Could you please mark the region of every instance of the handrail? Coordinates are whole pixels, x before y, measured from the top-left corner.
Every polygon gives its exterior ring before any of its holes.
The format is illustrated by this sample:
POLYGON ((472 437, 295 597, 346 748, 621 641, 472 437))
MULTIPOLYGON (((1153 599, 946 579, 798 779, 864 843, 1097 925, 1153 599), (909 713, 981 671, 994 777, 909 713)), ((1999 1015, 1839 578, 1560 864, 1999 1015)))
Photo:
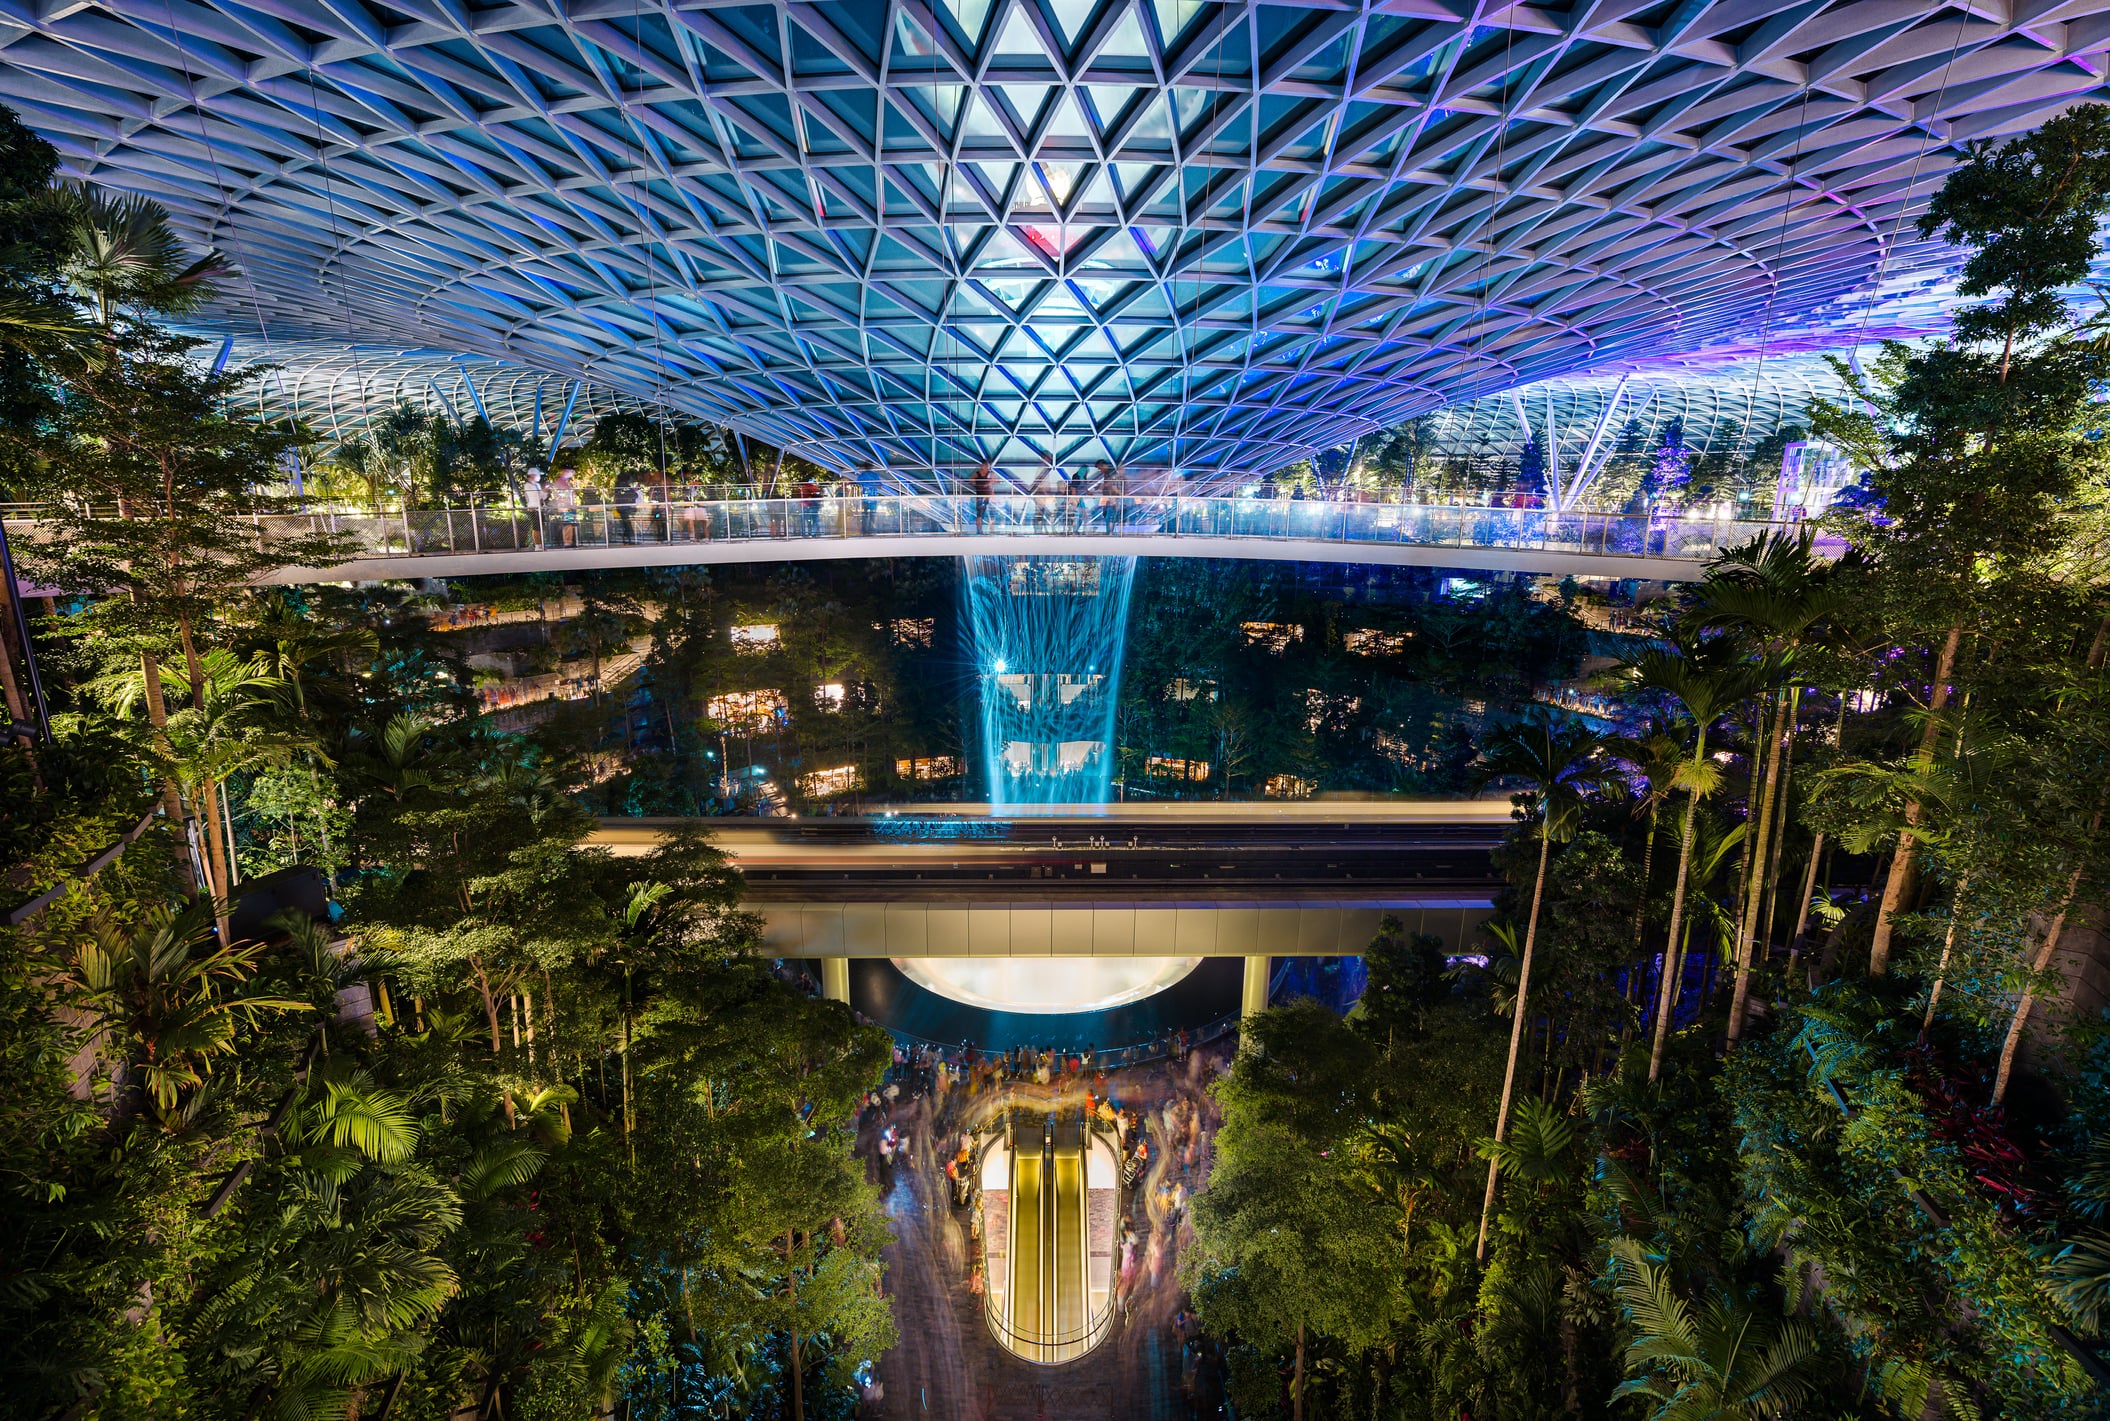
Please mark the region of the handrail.
MULTIPOLYGON (((351 540, 353 564, 363 559, 755 542, 798 543, 856 538, 1059 537, 1297 541, 1364 546, 1464 547, 1700 562, 1766 531, 1804 526, 1764 519, 1693 516, 1690 512, 1637 514, 1417 503, 1358 503, 1182 495, 1006 494, 853 495, 849 497, 698 499, 681 490, 653 491, 633 505, 546 499, 534 508, 509 500, 367 512, 317 500, 291 511, 250 514, 260 540, 331 533, 351 540)), ((34 540, 45 520, 10 516, 34 540)))
MULTIPOLYGON (((1041 1365, 1062 1365, 1028 1357, 1019 1348, 1046 1349, 1080 1345, 1080 1353, 1063 1361, 1079 1360, 1093 1349, 1110 1329, 1119 1312, 1114 1289, 1109 1287, 1106 1305, 1081 1328, 1054 1334, 1027 1336, 1006 1323, 993 1294, 985 1292, 982 1310, 991 1330, 1000 1340, 1015 1343, 1013 1354, 1041 1365)), ((1093 1139, 1109 1133, 1086 1121, 1083 1144, 1088 1154, 1093 1139)), ((981 1245, 981 1262, 984 1279, 988 1276, 988 1233, 985 1227, 981 1245)), ((1007 1267, 1015 1263, 1015 1250, 1007 1246, 1007 1267)), ((1120 1153, 1117 1140, 1113 1151, 1117 1160, 1120 1153)), ((1015 1224, 1016 1217, 1014 1198, 1011 1218, 1015 1224)), ((1016 1284, 1013 1276, 1006 1285, 1016 1284)), ((1014 1156, 1018 1148, 1012 1144, 1014 1156)))
MULTIPOLYGON (((1094 1057, 1093 1070, 1114 1069, 1170 1057, 1174 1047, 1153 1037, 1118 1048, 1091 1047, 1094 1057)), ((1214 1019, 1198 1027, 1186 1028, 1188 1050, 1209 1045, 1236 1031, 1242 1015, 1235 1011, 1214 1019)), ((960 1042, 941 1042, 874 1022, 884 1028, 900 1045, 929 1047, 946 1054, 949 1063, 962 1049, 960 1042)), ((969 1042, 976 1049, 979 1059, 986 1060, 1008 1054, 969 1042)), ((1063 1049, 1059 1054, 1077 1054, 1083 1047, 1063 1049)), ((1158 1035, 1178 1035, 1176 1030, 1158 1035)))

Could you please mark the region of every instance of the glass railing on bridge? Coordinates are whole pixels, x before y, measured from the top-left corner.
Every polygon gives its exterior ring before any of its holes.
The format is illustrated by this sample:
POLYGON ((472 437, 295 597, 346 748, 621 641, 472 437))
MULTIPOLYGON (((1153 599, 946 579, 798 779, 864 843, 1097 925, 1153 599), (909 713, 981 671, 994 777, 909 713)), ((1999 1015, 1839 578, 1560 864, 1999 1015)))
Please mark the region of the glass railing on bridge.
MULTIPOLYGON (((1172 540, 1297 542, 1322 545, 1459 547, 1701 562, 1766 530, 1793 525, 1684 511, 1647 514, 1405 503, 1373 503, 1241 497, 938 494, 795 498, 725 497, 720 490, 674 490, 629 503, 530 506, 498 501, 374 513, 326 504, 253 518, 260 539, 325 532, 344 538, 355 560, 447 555, 601 550, 643 562, 665 561, 668 546, 854 539, 1072 538, 1093 543, 1172 540)), ((10 537, 36 537, 35 510, 18 508, 7 513, 10 537)))

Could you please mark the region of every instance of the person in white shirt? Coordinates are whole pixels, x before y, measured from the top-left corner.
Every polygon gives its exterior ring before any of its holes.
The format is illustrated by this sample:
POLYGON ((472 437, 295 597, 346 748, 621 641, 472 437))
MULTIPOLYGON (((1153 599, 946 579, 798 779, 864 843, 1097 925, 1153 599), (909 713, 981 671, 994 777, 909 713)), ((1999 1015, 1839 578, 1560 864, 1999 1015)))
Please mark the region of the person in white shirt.
POLYGON ((522 504, 527 513, 535 548, 541 548, 544 544, 543 515, 544 496, 543 471, 538 467, 531 467, 527 470, 522 491, 522 504))

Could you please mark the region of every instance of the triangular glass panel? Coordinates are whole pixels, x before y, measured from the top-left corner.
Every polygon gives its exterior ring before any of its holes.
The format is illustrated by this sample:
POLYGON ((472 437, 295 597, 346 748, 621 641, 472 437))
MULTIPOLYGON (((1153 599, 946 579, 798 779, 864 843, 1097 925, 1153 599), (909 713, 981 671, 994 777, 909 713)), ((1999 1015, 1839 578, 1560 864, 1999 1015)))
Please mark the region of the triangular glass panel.
POLYGON ((1075 48, 1097 8, 1096 0, 1049 0, 1050 8, 1053 12, 1057 30, 1066 48, 1075 48))
POLYGON ((1124 58, 1149 60, 1150 51, 1132 10, 1120 19, 1106 42, 1097 52, 1097 58, 1124 58))
POLYGON ((1057 98, 1053 112, 1049 117, 1044 137, 1055 139, 1071 139, 1089 142, 1093 134, 1073 95, 1063 94, 1057 98))
POLYGON ((945 6, 968 41, 971 48, 978 45, 991 8, 991 0, 944 0, 945 6))
POLYGON ((1049 198, 1058 206, 1066 206, 1087 166, 1082 163, 1044 162, 1035 165, 1049 198))
POLYGON ((967 107, 962 136, 968 139, 991 139, 1009 141, 1009 134, 991 107, 986 96, 977 94, 973 102, 967 107))
POLYGON ((1097 360, 1107 360, 1115 358, 1116 353, 1104 335, 1096 329, 1088 330, 1069 354, 1073 357, 1082 356, 1097 360))
POLYGON ((1085 184, 1077 205, 1079 210, 1104 209, 1112 207, 1116 200, 1112 184, 1102 166, 1093 170, 1089 179, 1085 184))
POLYGON ((905 91, 914 100, 919 101, 925 115, 935 123, 943 137, 949 141, 952 137, 966 89, 961 85, 910 85, 905 91))
POLYGON ((988 246, 983 249, 976 264, 978 268, 1015 269, 1019 268, 1044 269, 1044 263, 1029 253, 1009 230, 1000 230, 993 235, 988 246))
POLYGON ((1162 43, 1166 50, 1172 49, 1179 37, 1204 8, 1202 0, 1154 0, 1155 14, 1162 43))
POLYGON ((1002 84, 997 87, 1017 115, 1022 128, 1029 130, 1034 127, 1046 102, 1051 86, 1027 84, 1002 84))
POLYGON ((911 18, 909 11, 902 9, 897 16, 896 42, 893 59, 894 64, 920 60, 927 63, 938 54, 937 47, 921 27, 911 18))
POLYGON ((1133 86, 1092 84, 1084 87, 1090 110, 1096 118, 1099 130, 1102 134, 1111 127, 1134 99, 1139 90, 1133 86))
POLYGON ((1128 131, 1125 140, 1126 144, 1146 144, 1153 147, 1170 146, 1173 130, 1165 103, 1157 98, 1149 100, 1142 115, 1128 131))
POLYGON ((1075 239, 1057 225, 1050 223, 1026 223, 1018 229, 1026 241, 1050 259, 1058 259, 1066 254, 1075 239))
POLYGON ((1000 56, 1013 56, 1047 59, 1044 44, 1025 13, 1024 6, 1029 0, 1021 0, 1010 8, 995 45, 995 53, 1000 56))
POLYGON ((1122 196, 1126 201, 1134 202, 1144 190, 1162 165, 1141 163, 1114 163, 1112 168, 1122 196))

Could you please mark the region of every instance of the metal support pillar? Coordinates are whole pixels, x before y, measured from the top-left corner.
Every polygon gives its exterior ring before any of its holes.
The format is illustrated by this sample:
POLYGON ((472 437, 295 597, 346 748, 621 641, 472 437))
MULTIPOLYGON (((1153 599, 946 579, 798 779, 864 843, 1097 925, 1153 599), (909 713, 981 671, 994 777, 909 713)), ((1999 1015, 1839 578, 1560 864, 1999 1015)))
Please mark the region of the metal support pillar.
POLYGON ((823 995, 828 999, 849 1004, 849 992, 848 958, 844 957, 826 957, 821 959, 823 995))
POLYGON ((1244 957, 1244 970, 1241 1003, 1241 1019, 1249 1019, 1268 1009, 1271 972, 1271 957, 1266 955, 1250 956, 1244 957))

